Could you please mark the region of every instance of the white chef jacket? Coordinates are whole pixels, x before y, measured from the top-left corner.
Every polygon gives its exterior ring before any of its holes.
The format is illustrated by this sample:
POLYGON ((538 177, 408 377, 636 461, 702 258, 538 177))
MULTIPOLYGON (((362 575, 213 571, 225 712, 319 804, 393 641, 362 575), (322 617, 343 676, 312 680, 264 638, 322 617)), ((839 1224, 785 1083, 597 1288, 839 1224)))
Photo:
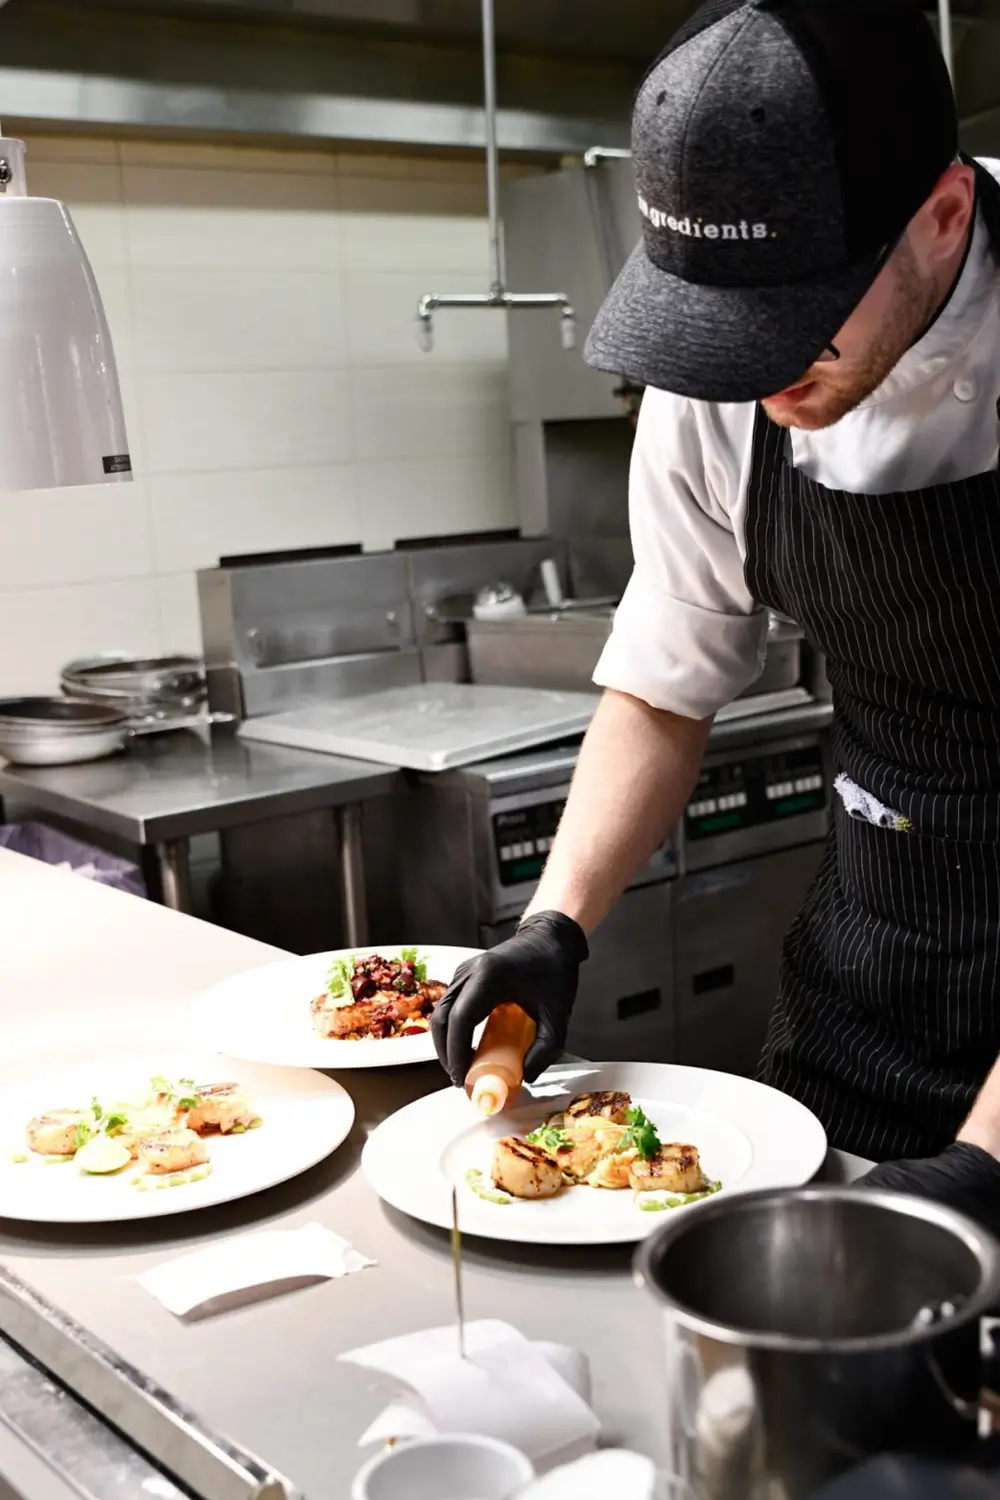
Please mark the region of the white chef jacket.
MULTIPOLYGON (((768 619, 750 594, 745 581, 747 498, 755 408, 754 403, 707 403, 649 388, 644 395, 632 453, 629 501, 634 570, 593 678, 597 684, 626 692, 660 708, 698 719, 709 717, 753 682, 763 663, 768 619)), ((857 408, 828 429, 790 433, 794 467, 826 487, 858 493, 881 494, 963 479, 998 467, 1000 432, 1000 273, 980 215, 963 270, 949 300, 925 335, 905 354, 880 387, 857 408)), ((1000 181, 1000 160, 982 163, 1000 181)))

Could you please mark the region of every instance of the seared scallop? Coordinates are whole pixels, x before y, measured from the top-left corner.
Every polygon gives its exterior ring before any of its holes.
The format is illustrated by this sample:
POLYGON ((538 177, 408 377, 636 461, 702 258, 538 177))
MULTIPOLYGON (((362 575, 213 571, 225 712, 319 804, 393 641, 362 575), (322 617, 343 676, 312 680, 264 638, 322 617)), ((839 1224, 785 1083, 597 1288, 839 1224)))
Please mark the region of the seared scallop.
POLYGON ((168 1103, 152 1103, 139 1108, 125 1106, 122 1111, 125 1115, 126 1123, 120 1130, 115 1132, 115 1137, 128 1147, 133 1157, 139 1157, 143 1142, 179 1129, 181 1122, 175 1107, 168 1103))
POLYGON ((236 1083, 222 1083, 199 1086, 194 1090, 195 1106, 188 1111, 186 1123, 189 1129, 199 1133, 216 1129, 225 1135, 237 1127, 248 1128, 256 1117, 248 1093, 236 1083))
POLYGON ((26 1129, 27 1143, 33 1152, 50 1156, 73 1156, 82 1142, 77 1139, 78 1128, 92 1121, 92 1117, 85 1111, 70 1109, 54 1109, 46 1112, 32 1119, 26 1129))
POLYGON ((590 1092, 575 1097, 565 1111, 567 1122, 600 1116, 621 1125, 626 1124, 626 1115, 632 1101, 628 1092, 609 1091, 590 1092))
POLYGON ((514 1197, 526 1199, 536 1199, 554 1196, 560 1191, 563 1181, 561 1168, 551 1153, 540 1146, 512 1136, 499 1139, 495 1145, 491 1176, 496 1187, 514 1197))
POLYGON ((150 1174, 168 1174, 184 1171, 202 1164, 208 1160, 208 1152, 205 1142, 192 1130, 182 1126, 142 1140, 139 1149, 139 1161, 150 1174))
POLYGON ((689 1144, 669 1143, 661 1146, 656 1155, 649 1161, 638 1159, 631 1164, 630 1183, 635 1191, 663 1190, 672 1193, 689 1194, 705 1191, 710 1185, 701 1167, 698 1149, 689 1144))
POLYGON ((638 1157, 638 1152, 633 1147, 623 1152, 607 1154, 600 1159, 586 1179, 588 1185, 595 1188, 618 1190, 627 1189, 630 1185, 630 1172, 638 1157))

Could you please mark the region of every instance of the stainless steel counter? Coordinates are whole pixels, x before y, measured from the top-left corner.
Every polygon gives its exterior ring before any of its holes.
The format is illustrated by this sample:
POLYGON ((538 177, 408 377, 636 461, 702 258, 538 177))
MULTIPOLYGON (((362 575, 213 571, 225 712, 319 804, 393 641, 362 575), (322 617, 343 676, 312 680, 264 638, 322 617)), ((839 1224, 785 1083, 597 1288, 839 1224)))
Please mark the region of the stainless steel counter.
MULTIPOLYGON (((361 1343, 450 1321, 454 1313, 448 1237, 382 1207, 359 1173, 359 1157, 366 1135, 388 1113, 442 1083, 437 1065, 342 1075, 357 1105, 357 1122, 347 1142, 327 1162, 280 1188, 204 1213, 123 1225, 64 1229, 0 1220, 0 1259, 205 1419, 294 1480, 310 1500, 344 1500, 361 1458, 356 1439, 386 1401, 362 1376, 335 1362, 338 1354, 361 1343), (357 1275, 188 1325, 174 1318, 135 1282, 137 1273, 192 1246, 210 1243, 233 1231, 310 1222, 326 1223, 379 1263, 357 1275)), ((27 1059, 43 1049, 56 1067, 98 1026, 122 1048, 192 1039, 184 1001, 225 974, 278 959, 279 951, 0 851, 0 1021, 6 1038, 0 1080, 24 1074, 27 1059)), ((662 1458, 662 1355, 658 1321, 631 1282, 629 1249, 551 1249, 468 1241, 466 1248, 466 1316, 505 1318, 528 1334, 581 1346, 592 1362, 596 1408, 608 1441, 623 1442, 662 1458), (621 1381, 622 1351, 644 1380, 621 1381)), ((832 1154, 827 1169, 837 1178, 853 1177, 864 1164, 832 1154)))
POLYGON ((230 730, 215 730, 212 734, 183 731, 139 738, 126 753, 103 760, 72 766, 40 768, 0 764, 0 795, 19 796, 40 810, 57 815, 87 829, 107 832, 152 851, 164 903, 178 910, 189 910, 188 840, 193 836, 298 813, 331 808, 340 840, 349 944, 364 942, 364 900, 358 803, 390 792, 399 774, 393 768, 329 755, 244 743, 230 730))

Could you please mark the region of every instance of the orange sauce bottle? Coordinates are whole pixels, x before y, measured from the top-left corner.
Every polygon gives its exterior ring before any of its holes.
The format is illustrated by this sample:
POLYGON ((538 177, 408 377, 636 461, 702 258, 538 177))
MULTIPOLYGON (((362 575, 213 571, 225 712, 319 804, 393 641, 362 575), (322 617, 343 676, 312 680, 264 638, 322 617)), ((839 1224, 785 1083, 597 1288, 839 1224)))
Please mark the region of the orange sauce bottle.
POLYGON ((536 1023, 515 1003, 505 1003, 494 1009, 488 1019, 465 1081, 465 1091, 485 1115, 492 1115, 502 1110, 510 1097, 516 1095, 522 1084, 524 1058, 536 1036, 536 1023))

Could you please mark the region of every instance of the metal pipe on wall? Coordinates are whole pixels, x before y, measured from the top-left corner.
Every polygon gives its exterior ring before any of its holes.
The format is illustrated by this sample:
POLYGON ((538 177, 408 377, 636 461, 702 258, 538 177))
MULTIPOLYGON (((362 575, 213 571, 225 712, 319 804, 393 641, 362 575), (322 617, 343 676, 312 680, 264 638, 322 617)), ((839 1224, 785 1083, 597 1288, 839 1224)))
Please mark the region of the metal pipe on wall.
POLYGON ((487 200, 489 233, 491 291, 496 295, 502 294, 505 286, 505 272, 499 204, 499 176, 497 134, 496 58, 494 0, 482 0, 484 99, 484 127, 485 133, 487 200))
POLYGON ((954 53, 952 31, 952 22, 950 0, 938 0, 939 41, 950 77, 954 84, 954 53))
POLYGON ((427 293, 419 299, 416 315, 416 336, 421 349, 427 354, 433 347, 433 314, 439 308, 557 308, 560 314, 560 334, 564 349, 574 348, 576 339, 575 312, 566 293, 509 293, 506 288, 502 233, 499 205, 499 177, 497 133, 495 21, 493 0, 481 0, 487 195, 491 286, 487 293, 427 293))

